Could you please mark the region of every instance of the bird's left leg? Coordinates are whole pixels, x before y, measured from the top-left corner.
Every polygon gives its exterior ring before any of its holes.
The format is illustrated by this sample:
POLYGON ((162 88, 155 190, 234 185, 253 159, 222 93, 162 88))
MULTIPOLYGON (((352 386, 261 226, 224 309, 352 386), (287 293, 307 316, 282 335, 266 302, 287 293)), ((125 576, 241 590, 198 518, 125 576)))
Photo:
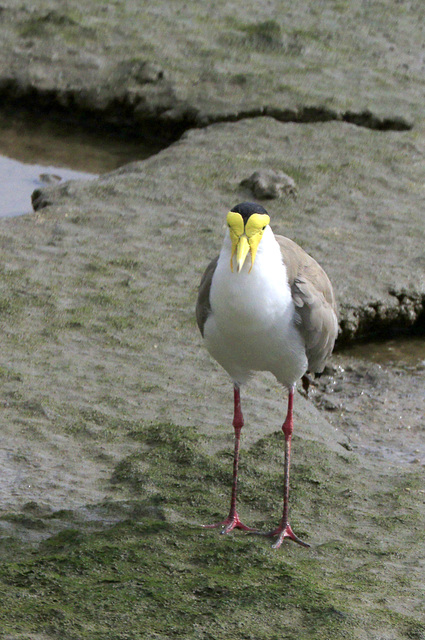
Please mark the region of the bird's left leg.
POLYGON ((234 383, 234 416, 233 420, 234 434, 235 438, 234 443, 233 477, 230 510, 228 517, 223 521, 210 525, 203 525, 204 528, 222 528, 222 533, 228 533, 237 528, 247 531, 255 531, 241 522, 236 509, 237 486, 240 440, 240 435, 244 422, 241 406, 239 385, 234 383))
POLYGON ((290 465, 291 443, 293 428, 293 410, 294 386, 289 391, 287 416, 282 427, 285 439, 284 477, 284 490, 283 513, 281 521, 278 527, 267 535, 272 537, 279 536, 276 542, 272 547, 279 548, 285 538, 289 538, 299 544, 306 547, 310 546, 295 535, 288 521, 289 511, 289 475, 290 465))

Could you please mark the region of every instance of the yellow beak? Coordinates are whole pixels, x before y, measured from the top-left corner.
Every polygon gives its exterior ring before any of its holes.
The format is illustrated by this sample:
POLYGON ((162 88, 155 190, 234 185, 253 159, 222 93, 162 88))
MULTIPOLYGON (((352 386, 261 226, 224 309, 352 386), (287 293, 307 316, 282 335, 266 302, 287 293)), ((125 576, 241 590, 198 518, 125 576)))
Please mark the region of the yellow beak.
POLYGON ((237 246, 236 256, 237 266, 237 271, 240 272, 243 266, 247 256, 250 250, 250 248, 247 237, 243 234, 239 239, 237 246))

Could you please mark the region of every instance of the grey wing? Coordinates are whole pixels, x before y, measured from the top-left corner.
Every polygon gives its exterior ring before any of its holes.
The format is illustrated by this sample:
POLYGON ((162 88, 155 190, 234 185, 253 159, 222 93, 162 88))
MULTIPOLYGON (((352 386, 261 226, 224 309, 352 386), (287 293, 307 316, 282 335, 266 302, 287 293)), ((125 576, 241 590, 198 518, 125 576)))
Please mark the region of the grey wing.
POLYGON ((207 267, 201 279, 201 282, 199 288, 196 309, 196 318, 199 329, 203 337, 204 334, 204 326, 207 319, 211 312, 209 297, 210 293, 211 283, 219 257, 219 256, 213 259, 207 267))
POLYGON ((338 331, 338 324, 335 299, 331 283, 325 272, 313 258, 292 241, 281 236, 276 236, 281 248, 283 260, 287 268, 288 278, 298 318, 298 328, 304 339, 309 371, 317 373, 323 371, 326 361, 333 349, 338 331))
POLYGON ((307 278, 300 276, 294 280, 292 287, 292 293, 295 305, 300 321, 299 329, 304 338, 309 371, 317 373, 323 371, 327 359, 333 350, 338 330, 337 316, 333 307, 325 298, 322 292, 318 291, 307 278))

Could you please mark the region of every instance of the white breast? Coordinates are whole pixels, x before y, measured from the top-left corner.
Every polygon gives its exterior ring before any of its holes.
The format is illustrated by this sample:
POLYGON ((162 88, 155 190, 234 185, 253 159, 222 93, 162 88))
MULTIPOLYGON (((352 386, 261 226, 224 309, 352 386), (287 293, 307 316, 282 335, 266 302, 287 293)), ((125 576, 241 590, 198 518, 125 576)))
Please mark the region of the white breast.
POLYGON ((306 372, 307 362, 303 341, 296 327, 294 306, 279 246, 268 226, 259 245, 254 265, 250 273, 251 259, 249 254, 240 273, 230 269, 231 241, 227 232, 212 281, 210 295, 211 312, 204 326, 204 336, 207 349, 229 374, 235 382, 244 383, 253 371, 264 370, 271 371, 282 384, 289 387, 306 372))

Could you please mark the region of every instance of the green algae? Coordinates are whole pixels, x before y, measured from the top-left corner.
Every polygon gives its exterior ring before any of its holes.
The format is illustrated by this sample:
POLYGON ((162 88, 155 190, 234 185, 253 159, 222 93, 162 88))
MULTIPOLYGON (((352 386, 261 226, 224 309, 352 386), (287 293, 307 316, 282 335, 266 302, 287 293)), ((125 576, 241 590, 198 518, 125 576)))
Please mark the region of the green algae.
MULTIPOLYGON (((45 634, 46 638, 78 639, 188 638, 333 639, 362 637, 363 632, 374 638, 390 629, 401 638, 424 638, 425 624, 392 608, 391 599, 409 594, 409 576, 388 579, 392 561, 400 562, 404 552, 392 536, 400 525, 409 526, 412 546, 419 544, 421 516, 417 514, 414 528, 396 512, 411 508, 421 477, 411 472, 395 478, 387 477, 385 486, 377 490, 372 503, 363 507, 360 526, 366 530, 367 542, 356 528, 360 520, 350 497, 361 494, 362 480, 356 458, 329 451, 315 442, 304 441, 293 461, 292 524, 313 545, 309 551, 286 542, 279 551, 272 550, 269 538, 235 532, 222 537, 217 530, 202 530, 200 523, 211 522, 224 515, 228 505, 232 459, 221 451, 214 455, 207 453, 207 438, 196 433, 194 429, 166 423, 132 423, 127 434, 139 444, 140 449, 117 463, 110 482, 129 488, 132 497, 118 503, 113 501, 90 507, 99 513, 94 529, 90 518, 85 521, 77 511, 58 512, 44 518, 33 503, 24 517, 14 517, 21 527, 45 529, 53 520, 62 522, 61 530, 36 544, 3 538, 0 543, 2 562, 0 566, 0 621, 3 634, 45 634), (376 510, 392 508, 396 517, 384 528, 376 510), (314 526, 318 508, 333 532, 314 526), (305 464, 320 455, 320 468, 305 464), (108 524, 108 515, 116 519, 108 524)), ((258 526, 269 525, 279 517, 282 477, 281 432, 264 437, 243 454, 239 510, 258 526)))

